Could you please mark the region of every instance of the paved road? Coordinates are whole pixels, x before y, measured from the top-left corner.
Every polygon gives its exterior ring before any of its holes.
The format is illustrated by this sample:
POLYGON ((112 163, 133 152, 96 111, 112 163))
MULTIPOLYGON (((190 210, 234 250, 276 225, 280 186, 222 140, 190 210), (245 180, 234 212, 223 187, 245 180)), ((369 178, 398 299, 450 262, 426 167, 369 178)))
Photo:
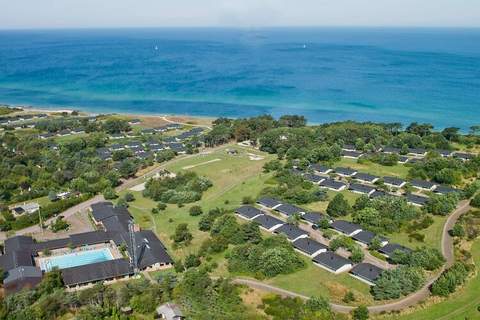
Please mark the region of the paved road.
MULTIPOLYGON (((400 300, 394 302, 381 305, 376 305, 368 307, 369 311, 373 313, 390 312, 390 311, 403 310, 424 300, 430 295, 429 287, 440 275, 442 271, 451 266, 454 262, 454 254, 453 241, 448 232, 455 224, 459 217, 471 209, 468 199, 460 202, 456 209, 448 218, 444 226, 442 235, 441 250, 446 260, 446 262, 439 272, 432 276, 421 289, 407 296, 400 300)), ((304 299, 308 299, 308 297, 300 294, 273 286, 252 279, 236 278, 235 277, 234 282, 281 295, 292 297, 298 297, 304 299)), ((342 313, 348 313, 350 312, 355 308, 348 306, 331 303, 332 310, 342 313)))

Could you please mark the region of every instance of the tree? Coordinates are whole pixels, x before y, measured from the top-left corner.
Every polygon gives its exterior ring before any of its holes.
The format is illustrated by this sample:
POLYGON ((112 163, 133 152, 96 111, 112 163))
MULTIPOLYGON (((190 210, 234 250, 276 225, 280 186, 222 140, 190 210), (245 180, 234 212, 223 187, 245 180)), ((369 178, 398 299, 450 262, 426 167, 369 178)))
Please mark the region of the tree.
POLYGON ((471 206, 478 208, 480 208, 480 193, 476 195, 470 202, 471 206))
POLYGON ((343 194, 339 193, 330 202, 327 208, 327 214, 333 217, 336 217, 348 215, 351 211, 351 207, 348 202, 344 197, 343 194))
POLYGON ((343 302, 348 303, 355 301, 355 296, 353 292, 351 291, 347 291, 344 296, 342 300, 343 302))
POLYGON ((124 195, 124 198, 126 202, 131 202, 135 201, 135 197, 132 193, 128 192, 124 195))
POLYGON ((202 214, 203 212, 202 208, 200 206, 196 205, 194 206, 192 206, 189 210, 190 217, 191 216, 198 216, 202 214))
POLYGON ((199 257, 197 255, 193 254, 190 254, 185 258, 184 267, 187 269, 200 266, 201 262, 199 257))
POLYGON ((354 320, 367 320, 369 317, 369 312, 367 307, 363 305, 360 305, 360 306, 353 310, 352 316, 354 320))
POLYGON ((301 127, 305 126, 307 122, 304 116, 294 115, 284 115, 279 118, 279 122, 278 120, 280 126, 293 127, 301 127))
POLYGON ((459 131, 460 129, 456 127, 449 127, 442 130, 441 134, 448 140, 451 141, 458 141, 459 137, 459 131))
POLYGON ((404 266, 400 266, 396 268, 383 271, 376 281, 376 285, 372 289, 373 296, 377 300, 397 299, 419 289, 425 281, 425 277, 421 269, 404 266))
POLYGON ((189 245, 190 243, 193 238, 193 236, 190 232, 187 223, 182 223, 178 225, 177 224, 174 235, 172 235, 171 239, 178 245, 182 244, 185 245, 189 245))
POLYGON ((462 225, 458 224, 455 224, 453 228, 449 231, 449 234, 453 237, 461 237, 465 236, 465 231, 462 225))
POLYGON ((352 253, 350 257, 350 260, 355 263, 359 263, 363 260, 364 256, 364 255, 363 251, 359 248, 358 247, 354 247, 352 250, 352 253))
POLYGON ((112 200, 117 198, 118 197, 113 188, 108 188, 104 190, 103 195, 106 200, 112 200))

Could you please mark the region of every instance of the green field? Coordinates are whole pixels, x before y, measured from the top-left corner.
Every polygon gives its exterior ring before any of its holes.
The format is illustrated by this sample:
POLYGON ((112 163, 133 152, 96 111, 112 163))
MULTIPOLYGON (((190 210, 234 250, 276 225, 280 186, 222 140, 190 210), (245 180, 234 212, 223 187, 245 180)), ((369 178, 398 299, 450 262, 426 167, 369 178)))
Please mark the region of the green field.
POLYGON ((426 229, 420 230, 418 232, 425 235, 424 242, 420 242, 416 240, 409 238, 407 232, 399 232, 391 234, 388 234, 388 236, 392 242, 395 242, 411 248, 425 246, 433 248, 441 249, 441 240, 444 224, 448 217, 446 216, 432 216, 434 223, 426 229))
POLYGON ((155 230, 175 258, 182 258, 186 255, 197 251, 202 242, 208 238, 209 234, 198 230, 198 222, 201 217, 191 217, 188 212, 189 208, 194 205, 200 205, 206 211, 218 207, 233 209, 239 206, 244 196, 257 197, 263 187, 265 182, 272 175, 262 173, 263 164, 273 157, 255 150, 249 152, 263 155, 264 159, 259 161, 250 160, 247 151, 237 148, 239 154, 235 156, 226 155, 227 146, 210 154, 202 155, 177 161, 166 168, 173 172, 179 172, 183 170, 191 170, 202 176, 207 176, 213 183, 213 187, 206 191, 199 202, 190 204, 180 208, 176 205, 168 205, 166 210, 155 215, 151 214, 151 208, 157 206, 155 202, 142 196, 142 192, 132 192, 135 196, 136 200, 130 204, 129 209, 142 228, 155 230), (173 234, 176 226, 181 223, 187 223, 194 237, 191 245, 186 248, 173 248, 173 243, 170 238, 173 234))
POLYGON ((384 176, 395 176, 401 178, 406 178, 407 174, 408 174, 409 168, 401 164, 398 164, 394 166, 385 166, 375 163, 368 161, 362 164, 358 163, 355 159, 342 158, 340 161, 335 164, 335 166, 348 167, 358 170, 362 172, 383 177, 384 176))
MULTIPOLYGON (((473 278, 468 280, 466 286, 446 299, 436 304, 417 307, 418 311, 406 315, 388 316, 378 316, 374 319, 397 320, 451 320, 480 319, 480 313, 477 309, 480 304, 480 276, 477 268, 477 273, 473 278)), ((471 251, 474 262, 477 267, 480 265, 480 240, 476 240, 471 251)))

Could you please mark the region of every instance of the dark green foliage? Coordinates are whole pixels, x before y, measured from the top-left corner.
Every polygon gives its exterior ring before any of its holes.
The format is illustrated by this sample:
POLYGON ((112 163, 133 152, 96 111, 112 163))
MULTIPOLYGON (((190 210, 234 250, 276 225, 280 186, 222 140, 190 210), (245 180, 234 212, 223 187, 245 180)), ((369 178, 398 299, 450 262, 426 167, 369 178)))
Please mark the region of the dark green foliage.
POLYGON ((268 172, 281 170, 282 168, 282 163, 278 160, 272 160, 264 164, 263 168, 264 172, 268 173, 268 172))
POLYGON ((253 204, 254 202, 253 198, 249 196, 246 196, 242 198, 242 204, 246 204, 245 205, 249 204, 253 204))
POLYGON ((454 292, 455 292, 457 287, 463 285, 471 270, 471 267, 468 266, 461 262, 456 262, 452 267, 442 273, 442 275, 433 283, 431 287, 431 291, 433 295, 441 296, 445 297, 454 292))
POLYGON ((465 235, 465 231, 462 225, 457 223, 458 224, 455 224, 453 228, 449 231, 449 234, 453 237, 464 237, 465 235))
POLYGON ((157 204, 157 209, 160 211, 164 211, 167 207, 168 206, 164 203, 160 202, 157 204))
POLYGON ((284 115, 280 117, 278 121, 278 125, 284 127, 303 127, 306 125, 307 121, 304 116, 294 115, 284 115))
POLYGON ((192 206, 189 210, 190 217, 191 216, 198 216, 202 214, 203 212, 202 208, 200 206, 196 205, 194 206, 192 206))
POLYGON ((222 278, 213 280, 209 277, 206 271, 201 268, 193 268, 186 271, 181 281, 174 291, 174 296, 184 307, 184 312, 187 317, 193 319, 226 320, 242 320, 251 319, 251 316, 242 302, 238 289, 228 280, 222 278))
POLYGON ((193 237, 188 228, 188 224, 184 223, 180 223, 182 224, 177 225, 174 235, 171 237, 174 242, 178 245, 182 244, 185 245, 189 245, 193 237))
POLYGON ((184 267, 187 269, 200 266, 201 262, 200 258, 196 255, 194 254, 190 254, 185 258, 184 267))
POLYGON ((419 267, 431 271, 437 269, 442 266, 445 261, 443 256, 438 249, 423 247, 417 249, 410 253, 399 251, 395 251, 391 258, 392 262, 399 264, 407 265, 413 267, 419 267))
POLYGON ((63 219, 63 216, 60 216, 55 219, 55 220, 51 225, 50 227, 53 232, 55 233, 63 230, 67 230, 69 227, 70 226, 68 222, 63 219))
POLYGON ((422 286, 425 281, 425 277, 421 269, 404 266, 399 266, 397 268, 383 271, 379 278, 376 281, 376 285, 371 289, 373 295, 376 300, 383 300, 396 299, 418 290, 422 286))
POLYGON ((368 230, 379 233, 390 233, 398 231, 401 227, 419 216, 419 212, 412 206, 407 204, 406 200, 400 197, 391 197, 387 196, 373 199, 368 201, 364 198, 360 198, 356 203, 356 208, 364 208, 353 212, 353 221, 368 230))
POLYGON ((343 302, 348 303, 354 302, 356 300, 355 297, 354 293, 351 291, 347 291, 344 296, 342 300, 343 302))
POLYGON ((332 199, 328 205, 327 209, 326 213, 330 216, 335 217, 345 216, 349 214, 352 210, 352 209, 348 202, 344 197, 343 194, 339 193, 332 199))
POLYGON ((175 156, 175 152, 171 150, 163 150, 158 153, 157 154, 156 158, 157 162, 161 162, 160 163, 168 161, 174 158, 175 156))
POLYGON ((480 193, 476 195, 470 202, 471 206, 478 208, 480 208, 480 193))
POLYGON ((127 192, 124 196, 125 201, 127 202, 131 202, 135 201, 135 198, 133 194, 129 192, 127 192))
POLYGON ((207 213, 208 214, 202 216, 199 222, 199 230, 204 231, 209 231, 211 228, 216 218, 221 216, 227 213, 226 209, 216 208, 211 210, 207 213))
POLYGON ((250 243, 242 245, 236 246, 232 251, 228 257, 228 267, 231 272, 236 272, 254 275, 264 277, 273 277, 279 274, 286 274, 291 273, 304 266, 303 260, 298 257, 290 243, 284 237, 278 236, 263 239, 259 244, 250 243))
POLYGON ((203 193, 205 191, 212 186, 212 183, 207 179, 203 177, 199 177, 193 172, 188 172, 184 173, 179 173, 176 177, 161 179, 151 179, 146 183, 144 193, 145 196, 151 198, 156 201, 161 201, 165 203, 173 203, 177 204, 194 202, 200 200, 203 193))
POLYGON ((362 305, 358 307, 352 312, 352 316, 354 320, 367 320, 369 317, 369 312, 367 307, 363 305, 362 305))
POLYGON ((455 209, 457 205, 459 200, 457 194, 452 193, 445 195, 432 195, 428 200, 425 206, 424 205, 424 210, 429 213, 436 215, 447 215, 455 209))
POLYGON ((103 191, 103 195, 106 200, 112 200, 117 198, 118 196, 113 188, 108 188, 103 191))
POLYGON ((262 301, 263 305, 261 306, 266 314, 274 320, 288 320, 292 319, 299 320, 331 320, 335 319, 335 315, 331 311, 327 300, 323 298, 319 298, 313 297, 305 302, 299 298, 284 298, 277 295, 273 296, 268 296, 263 298, 262 301))
POLYGON ((102 124, 103 130, 110 134, 113 134, 128 131, 130 130, 130 126, 126 120, 111 118, 109 118, 102 124))

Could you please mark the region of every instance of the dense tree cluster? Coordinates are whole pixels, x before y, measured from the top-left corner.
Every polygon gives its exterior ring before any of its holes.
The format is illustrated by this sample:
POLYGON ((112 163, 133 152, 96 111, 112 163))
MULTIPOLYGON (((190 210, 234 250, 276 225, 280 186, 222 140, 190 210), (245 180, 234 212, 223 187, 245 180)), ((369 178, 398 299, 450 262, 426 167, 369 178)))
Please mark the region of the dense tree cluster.
POLYGON ((452 212, 456 207, 458 203, 459 199, 458 195, 454 193, 452 193, 445 195, 432 195, 428 200, 424 208, 425 211, 434 215, 441 215, 445 216, 452 212))
POLYGON ((213 185, 206 177, 199 177, 195 172, 186 172, 184 173, 180 173, 174 177, 169 177, 162 179, 150 179, 145 185, 144 196, 151 198, 156 201, 161 201, 165 203, 174 203, 181 204, 194 202, 200 200, 204 191, 205 191, 213 185))
POLYGON ((413 206, 409 205, 405 199, 401 197, 384 196, 373 199, 369 199, 366 197, 362 197, 358 198, 354 206, 353 221, 361 225, 367 229, 379 233, 391 233, 399 230, 403 226, 414 219, 418 218, 420 214, 413 206))
POLYGON ((431 287, 431 291, 433 295, 442 296, 446 297, 447 296, 455 291, 457 287, 463 285, 471 270, 471 267, 461 262, 456 262, 452 267, 442 273, 442 275, 433 283, 431 287))
POLYGON ((309 300, 305 301, 299 298, 283 298, 276 295, 274 296, 268 296, 263 298, 261 307, 266 314, 271 317, 272 320, 288 320, 292 319, 301 320, 324 320, 343 319, 342 315, 337 315, 332 312, 329 305, 328 300, 320 297, 311 297, 309 300))
POLYGON ((380 276, 376 281, 376 285, 371 289, 373 295, 376 300, 384 300, 397 299, 416 291, 425 283, 425 276, 421 269, 405 266, 398 266, 400 267, 383 271, 380 276))
MULTIPOLYGON (((289 170, 285 169, 281 169, 275 173, 274 179, 277 183, 277 185, 264 188, 261 192, 261 196, 273 197, 284 200, 290 203, 301 204, 305 204, 318 201, 324 201, 327 199, 327 195, 325 191, 321 190, 310 182, 304 180, 301 176, 294 174, 289 170)), ((266 167, 265 171, 271 169, 271 164, 266 167)))
POLYGON ((432 271, 442 266, 445 261, 444 257, 438 249, 424 247, 414 250, 413 252, 395 251, 391 258, 392 262, 399 264, 406 265, 413 267, 418 267, 422 268, 426 270, 432 271))
POLYGON ((234 247, 228 257, 228 271, 253 275, 260 278, 269 277, 273 277, 279 274, 289 274, 303 267, 304 262, 297 254, 286 238, 282 236, 275 236, 264 239, 259 244, 249 243, 234 247))

